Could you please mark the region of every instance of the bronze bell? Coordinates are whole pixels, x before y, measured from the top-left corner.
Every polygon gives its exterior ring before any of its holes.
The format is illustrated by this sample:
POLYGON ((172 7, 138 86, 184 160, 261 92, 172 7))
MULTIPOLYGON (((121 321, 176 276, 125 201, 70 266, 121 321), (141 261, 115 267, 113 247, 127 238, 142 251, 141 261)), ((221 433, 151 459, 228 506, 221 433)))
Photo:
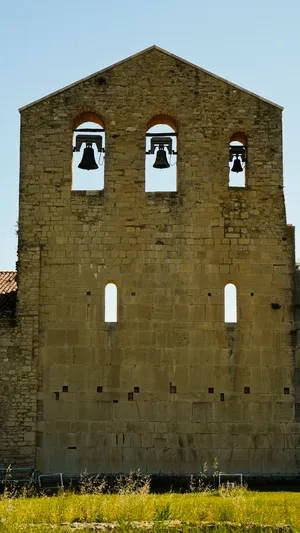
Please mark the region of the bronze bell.
POLYGON ((162 143, 157 150, 156 160, 154 164, 153 165, 154 168, 163 169, 169 168, 170 166, 166 156, 166 152, 162 143))
POLYGON ((232 172, 234 172, 238 173, 243 171, 243 168, 241 164, 240 158, 236 156, 234 160, 233 165, 231 169, 232 172))
POLYGON ((87 142, 83 152, 83 156, 78 168, 86 170, 94 170, 98 168, 98 166, 95 160, 94 153, 94 151, 92 147, 92 143, 87 142))

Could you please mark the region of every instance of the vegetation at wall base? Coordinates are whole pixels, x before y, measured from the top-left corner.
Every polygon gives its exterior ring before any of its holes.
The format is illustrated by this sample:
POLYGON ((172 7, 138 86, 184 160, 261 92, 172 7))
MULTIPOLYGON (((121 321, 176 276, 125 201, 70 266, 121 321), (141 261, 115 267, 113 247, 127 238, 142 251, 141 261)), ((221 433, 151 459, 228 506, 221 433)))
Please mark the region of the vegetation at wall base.
POLYGON ((300 532, 300 516, 299 512, 300 494, 280 492, 265 493, 251 492, 244 489, 235 489, 230 491, 219 491, 178 494, 171 493, 163 494, 138 493, 124 494, 76 494, 67 491, 51 496, 29 496, 9 497, 4 495, 0 501, 0 533, 31 531, 40 532, 53 530, 58 532, 73 531, 114 531, 118 533, 145 531, 156 533, 174 532, 191 533, 198 531, 223 533, 235 531, 257 533, 265 531, 272 532, 287 531, 300 532))
POLYGON ((183 493, 174 493, 154 494, 150 492, 151 482, 150 476, 142 476, 140 472, 130 472, 127 476, 121 475, 117 478, 113 487, 109 487, 105 479, 83 473, 79 478, 79 494, 70 489, 56 491, 49 496, 37 491, 33 484, 18 488, 12 481, 9 468, 0 498, 0 533, 54 531, 58 533, 96 531, 112 531, 116 533, 136 533, 144 531, 151 533, 193 533, 197 531, 207 533, 221 533, 300 532, 300 492, 260 492, 250 491, 245 487, 230 485, 216 489, 206 483, 206 474, 202 472, 197 479, 191 476, 188 490, 183 493))

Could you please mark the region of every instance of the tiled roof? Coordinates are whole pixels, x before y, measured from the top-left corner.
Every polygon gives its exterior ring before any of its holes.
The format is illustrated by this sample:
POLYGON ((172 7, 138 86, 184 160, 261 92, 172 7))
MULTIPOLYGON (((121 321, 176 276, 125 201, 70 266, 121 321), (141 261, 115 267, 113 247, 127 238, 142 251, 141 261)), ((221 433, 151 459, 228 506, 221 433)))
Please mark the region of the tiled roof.
POLYGON ((6 294, 17 290, 16 276, 16 272, 12 271, 0 271, 0 294, 6 294))
POLYGON ((13 315, 15 311, 16 299, 17 288, 16 277, 16 272, 8 271, 0 271, 0 316, 4 316, 8 317, 13 315))

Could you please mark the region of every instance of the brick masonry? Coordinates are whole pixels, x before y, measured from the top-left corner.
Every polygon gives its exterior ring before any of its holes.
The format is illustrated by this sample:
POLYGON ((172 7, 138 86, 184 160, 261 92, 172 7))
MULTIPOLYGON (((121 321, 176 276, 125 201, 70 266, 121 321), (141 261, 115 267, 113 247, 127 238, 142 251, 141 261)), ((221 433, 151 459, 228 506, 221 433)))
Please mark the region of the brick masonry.
POLYGON ((282 113, 279 107, 210 74, 153 46, 144 52, 54 94, 21 110, 21 150, 17 325, 1 324, 0 348, 2 420, 0 441, 3 463, 34 464, 42 471, 80 472, 86 470, 112 473, 140 469, 144 472, 186 474, 199 471, 206 460, 210 466, 217 456, 222 471, 260 474, 297 474, 299 461, 299 423, 300 417, 298 345, 299 279, 294 252, 294 228, 286 224, 282 168, 282 113), (178 130, 177 193, 145 193, 145 132, 161 114, 178 130), (72 156, 73 128, 92 116, 106 128, 105 191, 72 191, 72 156), (247 135, 247 188, 228 188, 228 151, 230 139, 236 131, 247 135), (110 280, 118 286, 118 323, 104 323, 104 288, 110 280), (224 286, 229 282, 236 284, 238 299, 238 324, 224 324, 224 286))

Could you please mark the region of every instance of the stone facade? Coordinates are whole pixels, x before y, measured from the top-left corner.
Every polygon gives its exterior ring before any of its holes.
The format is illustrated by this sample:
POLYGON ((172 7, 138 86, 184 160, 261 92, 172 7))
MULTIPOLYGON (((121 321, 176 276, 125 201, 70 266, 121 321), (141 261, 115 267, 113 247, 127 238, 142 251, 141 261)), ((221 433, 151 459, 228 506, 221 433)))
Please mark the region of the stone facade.
MULTIPOLYGON (((0 272, 0 388, 1 392, 0 431, 0 453, 1 461, 0 466, 6 466, 10 464, 27 467, 35 463, 36 398, 36 377, 33 371, 32 354, 30 343, 25 347, 22 341, 26 342, 26 336, 23 338, 23 319, 16 321, 15 313, 16 287, 16 275, 12 272, 0 272)), ((32 335, 32 328, 29 324, 29 335, 32 335)))
POLYGON ((154 46, 145 51, 22 109, 18 269, 18 295, 16 325, 5 328, 5 335, 0 337, 1 368, 5 386, 1 391, 3 463, 33 464, 42 471, 80 472, 84 470, 113 473, 139 469, 147 473, 184 474, 199 472, 205 460, 211 465, 215 456, 224 472, 298 475, 300 405, 298 367, 298 281, 294 252, 294 228, 286 224, 282 166, 282 109, 154 46), (90 118, 106 129, 105 190, 92 192, 72 191, 72 155, 73 129, 90 118), (145 133, 156 121, 171 124, 178 133, 177 192, 145 193, 145 133), (238 131, 247 136, 247 187, 228 188, 228 153, 230 138, 238 131), (238 324, 224 324, 224 287, 229 281, 237 286, 238 324), (111 280, 118 286, 118 323, 104 322, 104 289, 111 280))

